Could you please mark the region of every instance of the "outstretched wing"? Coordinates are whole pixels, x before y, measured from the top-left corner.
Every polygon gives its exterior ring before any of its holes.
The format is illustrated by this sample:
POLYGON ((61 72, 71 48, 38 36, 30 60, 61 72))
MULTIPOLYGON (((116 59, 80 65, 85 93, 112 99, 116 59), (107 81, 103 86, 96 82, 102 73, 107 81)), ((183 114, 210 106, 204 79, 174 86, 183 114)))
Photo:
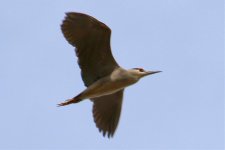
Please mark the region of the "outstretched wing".
POLYGON ((121 109, 122 105, 123 93, 124 90, 121 90, 117 92, 110 95, 102 96, 103 97, 93 98, 92 101, 94 102, 93 107, 93 115, 96 125, 99 129, 100 132, 103 132, 103 136, 108 135, 108 137, 112 137, 113 136, 118 124, 120 116, 121 109))
POLYGON ((118 65, 112 55, 110 45, 110 38, 111 32, 110 28, 103 23, 92 17, 88 15, 80 13, 71 12, 66 14, 66 16, 61 26, 62 31, 67 41, 77 49, 75 51, 78 58, 78 63, 81 69, 82 78, 86 86, 88 86, 100 78, 109 75, 118 65))

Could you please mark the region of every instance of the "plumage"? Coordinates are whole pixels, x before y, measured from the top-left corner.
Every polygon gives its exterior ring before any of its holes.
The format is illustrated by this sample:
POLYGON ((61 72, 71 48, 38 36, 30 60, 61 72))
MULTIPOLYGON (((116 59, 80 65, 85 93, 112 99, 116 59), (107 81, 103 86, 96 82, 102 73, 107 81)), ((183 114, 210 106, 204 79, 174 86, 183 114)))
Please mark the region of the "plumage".
POLYGON ((71 45, 75 47, 76 56, 78 57, 78 63, 80 67, 81 71, 81 75, 84 83, 87 88, 76 96, 64 102, 59 104, 59 106, 63 106, 68 105, 73 103, 77 103, 85 99, 90 99, 93 103, 93 110, 92 110, 95 123, 100 132, 102 132, 103 136, 107 135, 109 138, 113 136, 117 127, 119 120, 121 111, 123 96, 124 87, 125 88, 139 81, 139 79, 143 77, 152 74, 160 72, 158 71, 146 71, 141 68, 136 68, 128 70, 122 68, 118 64, 113 57, 110 46, 110 38, 111 32, 110 28, 103 23, 92 17, 88 15, 80 13, 71 12, 66 14, 66 16, 61 26, 61 29, 65 38, 71 45))
POLYGON ((96 98, 92 98, 92 99, 94 103, 93 108, 93 116, 97 127, 103 131, 103 133, 107 133, 109 138, 113 136, 116 129, 117 125, 119 121, 122 104, 123 94, 123 90, 121 90, 113 94, 100 97, 96 98))
MULTIPOLYGON (((76 48, 75 51, 78 58, 78 63, 81 69, 82 78, 86 86, 89 86, 100 78, 104 77, 110 74, 113 70, 119 66, 113 57, 110 46, 110 40, 111 32, 110 28, 103 23, 90 16, 80 13, 66 13, 66 17, 61 26, 61 29, 65 38, 66 38, 68 42, 76 48)), ((96 122, 96 126, 103 131, 103 134, 107 132, 109 136, 113 136, 117 126, 119 120, 122 102, 123 89, 119 92, 109 95, 92 99, 93 103, 93 111, 94 121, 96 122), (110 107, 116 108, 112 113, 110 107), (108 115, 112 120, 108 121, 108 115), (99 118, 97 120, 96 112, 99 118)))
POLYGON ((72 12, 74 13, 66 13, 66 17, 61 26, 62 31, 64 35, 68 42, 76 48, 75 52, 78 58, 78 63, 81 69, 82 78, 86 86, 90 85, 98 79, 108 75, 117 67, 119 66, 113 57, 110 46, 110 40, 111 32, 110 28, 101 22, 92 17, 85 14, 72 12))

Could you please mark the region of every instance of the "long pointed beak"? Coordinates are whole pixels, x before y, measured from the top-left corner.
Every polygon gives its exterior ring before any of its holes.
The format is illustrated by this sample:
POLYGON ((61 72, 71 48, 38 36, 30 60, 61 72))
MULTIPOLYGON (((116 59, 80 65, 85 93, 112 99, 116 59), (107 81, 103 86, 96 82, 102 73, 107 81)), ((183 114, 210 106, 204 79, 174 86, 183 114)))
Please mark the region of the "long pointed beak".
POLYGON ((150 75, 157 73, 163 72, 161 71, 147 71, 145 75, 145 76, 150 75))

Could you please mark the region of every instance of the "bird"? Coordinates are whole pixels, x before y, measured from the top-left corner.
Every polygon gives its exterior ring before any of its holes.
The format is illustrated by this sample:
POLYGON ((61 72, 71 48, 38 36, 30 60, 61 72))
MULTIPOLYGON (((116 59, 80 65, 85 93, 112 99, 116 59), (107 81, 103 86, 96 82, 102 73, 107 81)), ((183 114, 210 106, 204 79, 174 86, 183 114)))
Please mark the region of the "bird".
POLYGON ((118 124, 121 112, 123 97, 124 89, 129 86, 136 83, 142 78, 146 76, 161 72, 162 71, 147 71, 142 68, 125 69, 120 66, 113 57, 110 44, 111 30, 107 25, 98 20, 93 17, 83 13, 73 12, 65 13, 65 17, 61 25, 61 30, 64 36, 68 43, 72 45, 75 49, 76 56, 78 57, 78 64, 81 70, 81 76, 84 84, 87 88, 80 93, 76 96, 63 102, 58 104, 58 106, 64 106, 80 102, 86 99, 90 99, 93 103, 93 107, 92 112, 95 124, 101 134, 102 131, 103 136, 107 135, 108 138, 113 137, 118 124))

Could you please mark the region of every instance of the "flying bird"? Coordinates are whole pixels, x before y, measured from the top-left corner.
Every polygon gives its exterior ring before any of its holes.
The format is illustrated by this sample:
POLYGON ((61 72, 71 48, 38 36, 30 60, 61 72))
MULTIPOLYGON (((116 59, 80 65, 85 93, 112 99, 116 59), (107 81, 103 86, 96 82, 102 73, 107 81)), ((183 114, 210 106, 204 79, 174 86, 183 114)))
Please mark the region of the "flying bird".
POLYGON ((61 28, 63 34, 66 39, 71 45, 75 47, 75 52, 78 59, 78 64, 81 70, 82 79, 84 83, 87 88, 76 96, 63 102, 57 105, 62 106, 80 102, 85 99, 90 99, 93 103, 93 113, 94 121, 99 131, 103 133, 103 136, 113 137, 119 121, 121 111, 123 96, 124 89, 129 86, 137 82, 142 78, 149 75, 161 72, 162 71, 146 71, 141 68, 135 68, 127 70, 119 66, 112 54, 110 44, 111 29, 107 25, 88 15, 82 13, 72 12, 68 12, 66 16, 62 23, 61 28))

